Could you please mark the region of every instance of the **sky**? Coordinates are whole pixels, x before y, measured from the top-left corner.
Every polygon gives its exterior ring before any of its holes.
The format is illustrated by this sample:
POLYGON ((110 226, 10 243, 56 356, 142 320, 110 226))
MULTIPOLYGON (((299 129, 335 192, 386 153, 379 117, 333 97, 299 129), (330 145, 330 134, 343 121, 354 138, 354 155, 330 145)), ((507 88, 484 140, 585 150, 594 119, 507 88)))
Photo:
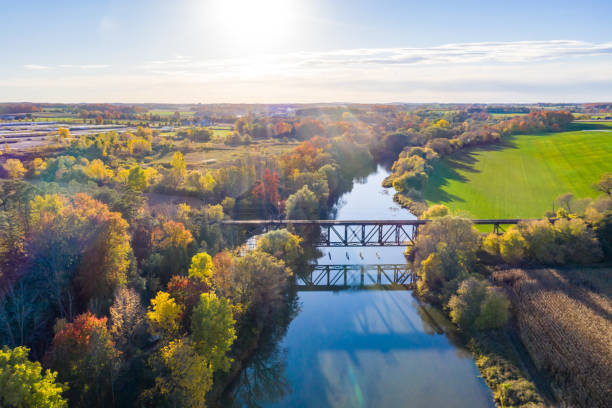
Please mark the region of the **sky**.
POLYGON ((362 103, 417 102, 468 103, 595 102, 612 101, 612 1, 518 0, 507 1, 345 0, 89 0, 85 1, 45 0, 0 0, 0 101, 64 102, 255 103, 357 102, 362 103))

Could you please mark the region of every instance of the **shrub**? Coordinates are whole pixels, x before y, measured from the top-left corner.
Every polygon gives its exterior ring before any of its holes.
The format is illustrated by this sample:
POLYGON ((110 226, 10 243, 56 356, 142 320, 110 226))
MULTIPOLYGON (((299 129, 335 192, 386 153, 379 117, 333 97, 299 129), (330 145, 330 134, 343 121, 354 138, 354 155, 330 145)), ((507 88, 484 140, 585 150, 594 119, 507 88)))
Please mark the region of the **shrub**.
POLYGON ((511 228, 503 234, 499 240, 499 252, 502 258, 505 262, 513 264, 521 262, 523 260, 525 253, 525 240, 518 230, 514 228, 511 228))
POLYGON ((448 207, 442 204, 438 204, 430 207, 421 215, 421 218, 426 219, 431 219, 433 218, 446 216, 450 214, 448 207))
POLYGON ((472 277, 461 283, 457 292, 449 301, 450 315, 453 322, 463 329, 469 331, 474 329, 485 330, 504 326, 509 316, 509 301, 501 290, 495 288, 485 281, 480 281, 472 277))

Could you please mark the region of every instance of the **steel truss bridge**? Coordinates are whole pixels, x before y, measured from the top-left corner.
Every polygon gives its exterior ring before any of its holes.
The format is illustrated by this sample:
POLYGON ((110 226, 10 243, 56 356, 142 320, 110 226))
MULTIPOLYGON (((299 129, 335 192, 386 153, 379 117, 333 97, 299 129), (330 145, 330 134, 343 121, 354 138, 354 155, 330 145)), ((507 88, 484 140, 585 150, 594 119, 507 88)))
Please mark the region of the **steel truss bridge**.
POLYGON ((315 265, 311 266, 308 272, 302 273, 296 276, 296 285, 298 291, 334 291, 350 289, 372 289, 403 290, 414 285, 416 281, 416 277, 411 271, 406 264, 379 264, 377 265, 315 265))
MULTIPOLYGON (((225 220, 220 223, 226 226, 239 226, 263 229, 263 231, 282 228, 293 228, 299 232, 311 230, 313 239, 309 241, 315 246, 326 247, 413 246, 418 233, 419 227, 432 221, 431 220, 415 220, 225 220)), ((471 221, 476 225, 488 225, 492 227, 492 231, 499 234, 504 231, 504 226, 517 224, 522 221, 531 221, 524 219, 476 219, 471 221)))

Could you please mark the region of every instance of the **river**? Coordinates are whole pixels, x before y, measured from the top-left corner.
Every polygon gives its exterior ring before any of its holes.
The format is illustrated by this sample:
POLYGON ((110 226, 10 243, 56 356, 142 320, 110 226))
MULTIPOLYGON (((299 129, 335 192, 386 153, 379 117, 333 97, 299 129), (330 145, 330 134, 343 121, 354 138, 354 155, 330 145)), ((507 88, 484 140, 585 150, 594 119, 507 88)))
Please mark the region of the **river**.
MULTIPOLYGON (((453 340, 452 329, 441 313, 417 301, 410 290, 381 290, 356 288, 342 291, 298 291, 298 311, 283 336, 251 359, 230 393, 228 406, 292 407, 494 407, 492 394, 482 379, 470 353, 453 340)), ((381 187, 382 180, 389 174, 383 167, 363 179, 356 181, 352 190, 341 197, 337 206, 336 218, 345 220, 358 219, 409 219, 413 216, 392 201, 392 192, 381 187)), ((316 263, 361 265, 386 264, 405 264, 403 248, 326 248, 316 263)))

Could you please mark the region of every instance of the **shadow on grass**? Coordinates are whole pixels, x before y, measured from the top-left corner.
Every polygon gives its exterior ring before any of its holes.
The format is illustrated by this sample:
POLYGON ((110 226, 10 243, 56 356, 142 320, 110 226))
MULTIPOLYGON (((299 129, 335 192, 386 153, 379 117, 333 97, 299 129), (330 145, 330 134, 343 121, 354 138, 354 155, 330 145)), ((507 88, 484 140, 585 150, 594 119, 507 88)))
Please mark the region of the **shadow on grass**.
POLYGON ((592 130, 596 130, 601 129, 608 130, 612 129, 612 123, 608 122, 600 123, 588 123, 578 122, 574 122, 569 124, 567 130, 569 131, 592 130))
POLYGON ((444 190, 451 180, 455 180, 463 183, 468 182, 468 178, 459 172, 468 173, 477 173, 480 171, 474 168, 479 159, 477 153, 485 151, 499 151, 507 149, 514 149, 518 148, 514 140, 515 136, 508 136, 498 143, 466 149, 451 155, 435 163, 433 171, 425 188, 422 193, 423 198, 428 201, 440 203, 459 202, 464 202, 465 200, 444 190))

